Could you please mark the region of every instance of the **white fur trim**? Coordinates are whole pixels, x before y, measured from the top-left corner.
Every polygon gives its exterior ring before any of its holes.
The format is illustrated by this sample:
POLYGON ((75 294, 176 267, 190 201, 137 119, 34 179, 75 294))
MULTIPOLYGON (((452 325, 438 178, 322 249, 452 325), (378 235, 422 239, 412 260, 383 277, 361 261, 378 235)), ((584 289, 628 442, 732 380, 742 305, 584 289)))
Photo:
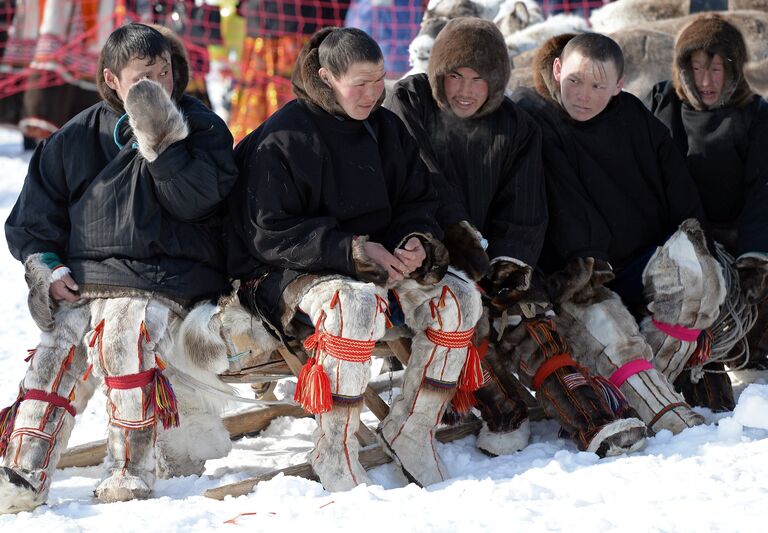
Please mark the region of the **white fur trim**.
POLYGON ((492 265, 501 261, 510 262, 517 265, 521 267, 529 267, 526 263, 518 259, 508 256, 497 256, 491 260, 490 264, 492 265))
POLYGON ((768 262, 768 253, 760 252, 748 252, 743 254, 742 254, 736 259, 736 263, 743 259, 753 258, 764 261, 764 262, 768 262))
POLYGON ((525 419, 516 430, 505 432, 492 432, 488 427, 486 422, 484 422, 476 441, 476 445, 478 448, 496 456, 510 455, 525 448, 529 443, 531 432, 529 419, 525 419))
POLYGON ((71 274, 71 270, 65 266, 61 266, 52 270, 50 278, 50 282, 53 283, 56 281, 60 280, 64 277, 71 274))
POLYGON ((6 476, 0 473, 0 514, 7 514, 31 511, 44 503, 42 495, 35 491, 30 489, 18 486, 7 480, 6 476))
MULTIPOLYGON (((593 438, 590 442, 587 451, 592 453, 596 453, 603 441, 610 437, 631 429, 640 428, 644 428, 645 424, 641 420, 634 418, 619 419, 604 426, 593 438)), ((606 456, 614 456, 633 452, 642 448, 646 442, 644 437, 631 444, 628 448, 612 446, 606 451, 606 456)))

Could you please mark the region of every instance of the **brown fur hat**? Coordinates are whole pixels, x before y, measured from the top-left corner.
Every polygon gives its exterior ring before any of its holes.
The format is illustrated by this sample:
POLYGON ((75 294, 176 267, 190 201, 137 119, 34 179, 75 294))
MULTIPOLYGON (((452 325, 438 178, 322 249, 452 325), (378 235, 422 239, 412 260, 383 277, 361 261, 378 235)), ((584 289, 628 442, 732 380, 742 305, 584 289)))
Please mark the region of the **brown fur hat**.
POLYGON ((561 105, 560 92, 559 83, 555 80, 553 72, 553 66, 554 60, 560 56, 566 45, 577 34, 567 33, 550 38, 538 48, 532 62, 532 73, 534 88, 539 95, 548 100, 561 105))
POLYGON ((474 116, 478 117, 490 114, 500 106, 503 100, 505 88, 510 76, 511 69, 507 48, 500 30, 490 21, 471 17, 461 17, 450 20, 435 39, 428 66, 428 76, 434 98, 442 110, 451 110, 445 95, 443 79, 445 75, 458 68, 464 67, 474 69, 488 84, 488 99, 474 116))
MULTIPOLYGON (((185 46, 177 34, 170 29, 160 25, 148 24, 148 26, 160 32, 168 42, 171 53, 171 59, 174 83, 172 95, 173 101, 178 103, 186 90, 190 76, 189 62, 185 46)), ((107 85, 103 75, 104 67, 103 49, 99 58, 97 70, 97 89, 102 98, 115 110, 121 114, 125 113, 123 103, 115 91, 107 85)))
MULTIPOLYGON (((320 78, 319 69, 321 68, 319 56, 319 48, 324 39, 338 28, 334 27, 326 27, 314 34, 301 50, 292 74, 291 82, 294 95, 299 99, 308 101, 320 107, 330 114, 345 118, 349 117, 337 101, 333 89, 320 78)), ((379 108, 385 99, 385 92, 383 92, 372 112, 379 108)))
POLYGON ((699 111, 710 107, 739 106, 749 102, 753 94, 744 76, 744 66, 748 57, 745 41, 740 31, 718 14, 704 14, 691 22, 680 31, 676 40, 675 51, 675 60, 673 66, 673 84, 679 98, 699 111), (691 55, 698 51, 703 51, 710 57, 716 54, 722 58, 725 66, 725 82, 719 102, 709 107, 702 102, 695 86, 691 62, 691 55))

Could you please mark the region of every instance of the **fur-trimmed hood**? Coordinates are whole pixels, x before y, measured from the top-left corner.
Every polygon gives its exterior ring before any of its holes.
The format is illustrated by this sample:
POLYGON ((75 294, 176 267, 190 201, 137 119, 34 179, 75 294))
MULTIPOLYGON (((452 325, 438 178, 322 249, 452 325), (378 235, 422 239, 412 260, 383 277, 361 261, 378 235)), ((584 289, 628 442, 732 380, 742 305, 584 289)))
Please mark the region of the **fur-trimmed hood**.
POLYGON ((553 72, 553 61, 560 56, 565 46, 577 34, 569 33, 565 33, 551 38, 541 45, 536 53, 532 62, 532 74, 535 91, 543 98, 562 107, 559 82, 555 80, 553 72))
POLYGON ((676 39, 675 52, 675 60, 673 66, 673 83, 676 93, 681 100, 697 110, 730 106, 740 106, 750 102, 753 93, 744 76, 744 66, 748 58, 746 44, 740 31, 718 14, 706 14, 697 18, 683 28, 676 39), (725 77, 724 86, 719 101, 711 107, 702 102, 695 86, 691 62, 691 55, 698 51, 703 51, 709 55, 717 54, 723 59, 725 67, 725 77))
MULTIPOLYGON (((350 118, 337 101, 333 89, 320 78, 319 70, 321 67, 319 59, 319 49, 320 45, 328 35, 338 28, 334 27, 326 27, 315 33, 302 49, 297 60, 291 79, 293 93, 299 99, 313 103, 332 115, 346 119, 350 118)), ((386 95, 383 91, 381 97, 370 113, 377 110, 383 102, 386 95)))
POLYGON ((498 28, 490 21, 472 17, 461 17, 450 20, 438 35, 433 46, 428 65, 428 76, 432 90, 433 97, 441 109, 450 110, 445 93, 443 80, 445 75, 458 68, 464 67, 474 69, 488 84, 488 99, 472 118, 481 117, 494 112, 501 104, 505 95, 504 91, 510 76, 511 68, 507 48, 502 35, 498 28))
MULTIPOLYGON (((189 61, 185 47, 183 43, 176 33, 172 30, 163 26, 151 24, 149 26, 157 30, 165 37, 169 44, 171 52, 171 59, 174 82, 173 91, 171 96, 174 102, 178 103, 181 99, 185 92, 189 81, 190 75, 189 61)), ((121 115, 125 113, 123 103, 115 91, 106 84, 103 74, 104 66, 103 57, 100 56, 97 71, 97 89, 102 98, 116 111, 121 115)))

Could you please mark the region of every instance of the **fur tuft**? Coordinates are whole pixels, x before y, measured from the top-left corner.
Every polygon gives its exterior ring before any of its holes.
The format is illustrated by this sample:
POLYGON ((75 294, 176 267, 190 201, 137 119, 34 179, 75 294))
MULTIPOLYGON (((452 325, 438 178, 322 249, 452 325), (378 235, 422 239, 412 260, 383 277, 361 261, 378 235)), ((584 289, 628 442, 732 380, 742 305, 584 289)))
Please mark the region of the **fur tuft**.
POLYGON ((494 432, 489 429, 487 423, 484 422, 476 441, 476 447, 485 452, 491 455, 496 456, 510 455, 525 448, 529 442, 531 434, 529 419, 525 419, 517 429, 510 431, 494 432))

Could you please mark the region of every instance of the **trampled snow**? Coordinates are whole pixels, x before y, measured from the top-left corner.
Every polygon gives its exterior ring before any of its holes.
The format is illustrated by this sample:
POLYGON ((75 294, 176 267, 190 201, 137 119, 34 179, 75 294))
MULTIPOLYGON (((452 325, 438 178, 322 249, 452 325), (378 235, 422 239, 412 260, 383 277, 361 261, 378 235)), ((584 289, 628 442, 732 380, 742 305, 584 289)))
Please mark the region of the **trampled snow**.
MULTIPOLYGON (((322 532, 336 530, 367 532, 498 531, 507 533, 545 531, 591 532, 614 531, 648 532, 765 531, 768 523, 768 386, 763 375, 752 373, 748 377, 757 384, 736 386, 741 395, 735 413, 716 415, 701 409, 709 423, 674 436, 664 430, 649 440, 644 451, 627 456, 600 460, 593 454, 579 452, 572 443, 557 438, 557 425, 550 421, 532 423, 532 443, 523 451, 507 457, 489 458, 474 448, 475 437, 437 446, 453 478, 424 490, 408 484, 391 463, 370 471, 375 487, 362 486, 346 493, 329 494, 316 482, 284 476, 259 484, 250 495, 218 501, 202 497, 204 490, 304 461, 314 424, 313 419, 278 419, 258 437, 238 440, 228 458, 208 462, 205 476, 158 480, 151 500, 99 505, 91 495, 100 479, 101 467, 73 468, 56 472, 48 504, 30 513, 0 516, 0 532, 138 531, 152 532, 224 530, 322 532)), ((4 239, 0 239, 0 315, 3 321, 0 336, 0 406, 13 402, 26 367, 26 349, 35 347, 39 335, 26 307, 26 289, 21 265, 8 253, 4 239)), ((30 155, 22 152, 19 134, 0 129, 0 219, 5 220, 21 187, 30 155)), ((98 391, 84 413, 79 416, 70 445, 101 439, 106 435, 105 401, 98 391)), ((372 425, 374 417, 367 412, 364 419, 372 425)))

